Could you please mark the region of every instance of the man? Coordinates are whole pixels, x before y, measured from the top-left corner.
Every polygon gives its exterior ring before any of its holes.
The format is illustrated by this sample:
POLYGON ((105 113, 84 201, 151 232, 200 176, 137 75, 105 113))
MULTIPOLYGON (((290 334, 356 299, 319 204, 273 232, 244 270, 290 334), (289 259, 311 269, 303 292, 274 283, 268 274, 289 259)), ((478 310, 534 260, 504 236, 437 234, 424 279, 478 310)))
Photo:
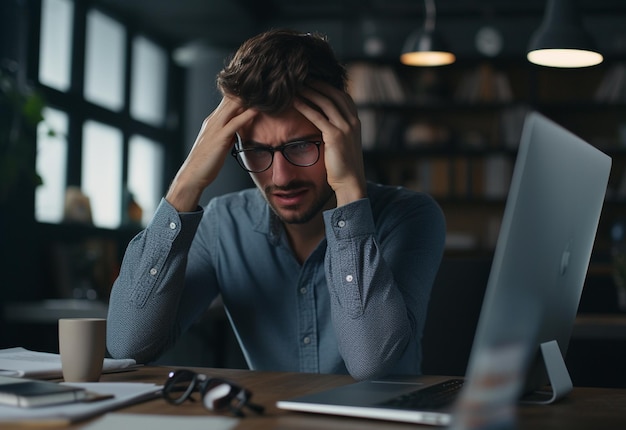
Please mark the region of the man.
POLYGON ((392 373, 419 374, 421 357, 420 343, 431 287, 442 256, 445 231, 444 219, 438 205, 426 194, 366 183, 357 110, 346 90, 346 74, 323 36, 272 29, 245 42, 217 78, 224 99, 203 123, 198 137, 146 230, 131 241, 111 294, 108 321, 108 350, 113 357, 131 357, 143 363, 154 359, 167 350, 220 293, 246 359, 251 369, 333 373, 349 373, 359 380, 392 373), (255 181, 256 188, 215 198, 204 209, 197 207, 202 191, 213 183, 230 152, 255 181))

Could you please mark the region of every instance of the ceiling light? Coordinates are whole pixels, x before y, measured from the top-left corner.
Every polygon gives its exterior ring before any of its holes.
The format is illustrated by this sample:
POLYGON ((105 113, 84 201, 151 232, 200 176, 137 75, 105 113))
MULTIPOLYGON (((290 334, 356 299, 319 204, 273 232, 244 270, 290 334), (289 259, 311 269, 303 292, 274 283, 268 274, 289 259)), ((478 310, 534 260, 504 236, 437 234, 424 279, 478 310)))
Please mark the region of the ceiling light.
POLYGON ((542 23, 531 39, 528 50, 527 59, 532 63, 544 66, 567 68, 584 67, 592 66, 603 62, 603 57, 597 50, 593 40, 589 34, 585 32, 581 19, 571 0, 548 0, 545 15, 542 23))
POLYGON ((400 59, 403 64, 414 66, 438 66, 450 64, 455 61, 455 55, 450 52, 441 36, 435 30, 436 13, 434 0, 424 0, 426 16, 423 28, 411 34, 406 41, 400 59))

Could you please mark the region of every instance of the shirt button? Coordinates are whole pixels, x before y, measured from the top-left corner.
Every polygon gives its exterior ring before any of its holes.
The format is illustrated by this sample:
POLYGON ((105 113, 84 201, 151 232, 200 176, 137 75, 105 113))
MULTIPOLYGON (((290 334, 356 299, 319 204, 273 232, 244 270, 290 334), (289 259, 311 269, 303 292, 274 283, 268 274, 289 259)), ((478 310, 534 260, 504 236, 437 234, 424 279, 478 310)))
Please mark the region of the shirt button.
POLYGON ((339 220, 337 224, 338 226, 338 227, 342 228, 345 227, 346 223, 345 220, 339 220))
POLYGON ((300 289, 300 293, 304 295, 305 294, 307 293, 307 288, 303 287, 301 288, 300 289))
POLYGON ((157 269, 155 268, 151 268, 149 272, 151 276, 152 275, 153 276, 157 274, 157 269))
POLYGON ((351 275, 347 275, 345 279, 346 279, 347 282, 352 282, 353 280, 353 276, 351 275))
POLYGON ((310 337, 307 336, 303 338, 303 343, 307 345, 311 343, 311 341, 310 337))
POLYGON ((175 230, 177 226, 175 222, 171 222, 169 225, 170 229, 174 230, 174 228, 175 230))

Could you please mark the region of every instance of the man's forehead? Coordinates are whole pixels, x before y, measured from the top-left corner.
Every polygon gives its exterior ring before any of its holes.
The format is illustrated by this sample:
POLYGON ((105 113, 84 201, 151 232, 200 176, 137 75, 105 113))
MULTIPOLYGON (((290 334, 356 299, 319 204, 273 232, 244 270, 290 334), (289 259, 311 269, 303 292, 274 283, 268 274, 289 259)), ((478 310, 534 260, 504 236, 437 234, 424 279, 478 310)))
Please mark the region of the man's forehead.
POLYGON ((243 142, 253 142, 271 145, 279 145, 287 142, 304 138, 311 138, 317 136, 321 136, 321 132, 307 119, 294 109, 280 114, 271 114, 261 113, 255 116, 254 120, 240 130, 240 135, 243 142))

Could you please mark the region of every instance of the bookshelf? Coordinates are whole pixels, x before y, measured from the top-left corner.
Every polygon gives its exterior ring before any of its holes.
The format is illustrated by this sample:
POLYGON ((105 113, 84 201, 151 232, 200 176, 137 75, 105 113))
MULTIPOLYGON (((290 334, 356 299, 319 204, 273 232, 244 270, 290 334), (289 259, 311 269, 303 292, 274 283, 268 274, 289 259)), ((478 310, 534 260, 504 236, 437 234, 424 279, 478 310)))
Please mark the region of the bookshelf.
POLYGON ((626 212, 626 65, 617 61, 609 61, 599 66, 582 69, 551 69, 511 60, 462 60, 452 65, 440 68, 414 68, 392 63, 355 61, 347 64, 350 81, 349 90, 358 106, 362 124, 364 155, 368 179, 427 192, 435 197, 445 212, 448 226, 447 252, 473 255, 493 253, 509 186, 524 117, 529 110, 537 110, 573 132, 613 157, 613 167, 605 205, 594 251, 594 258, 607 260, 610 252, 610 226, 626 212))

